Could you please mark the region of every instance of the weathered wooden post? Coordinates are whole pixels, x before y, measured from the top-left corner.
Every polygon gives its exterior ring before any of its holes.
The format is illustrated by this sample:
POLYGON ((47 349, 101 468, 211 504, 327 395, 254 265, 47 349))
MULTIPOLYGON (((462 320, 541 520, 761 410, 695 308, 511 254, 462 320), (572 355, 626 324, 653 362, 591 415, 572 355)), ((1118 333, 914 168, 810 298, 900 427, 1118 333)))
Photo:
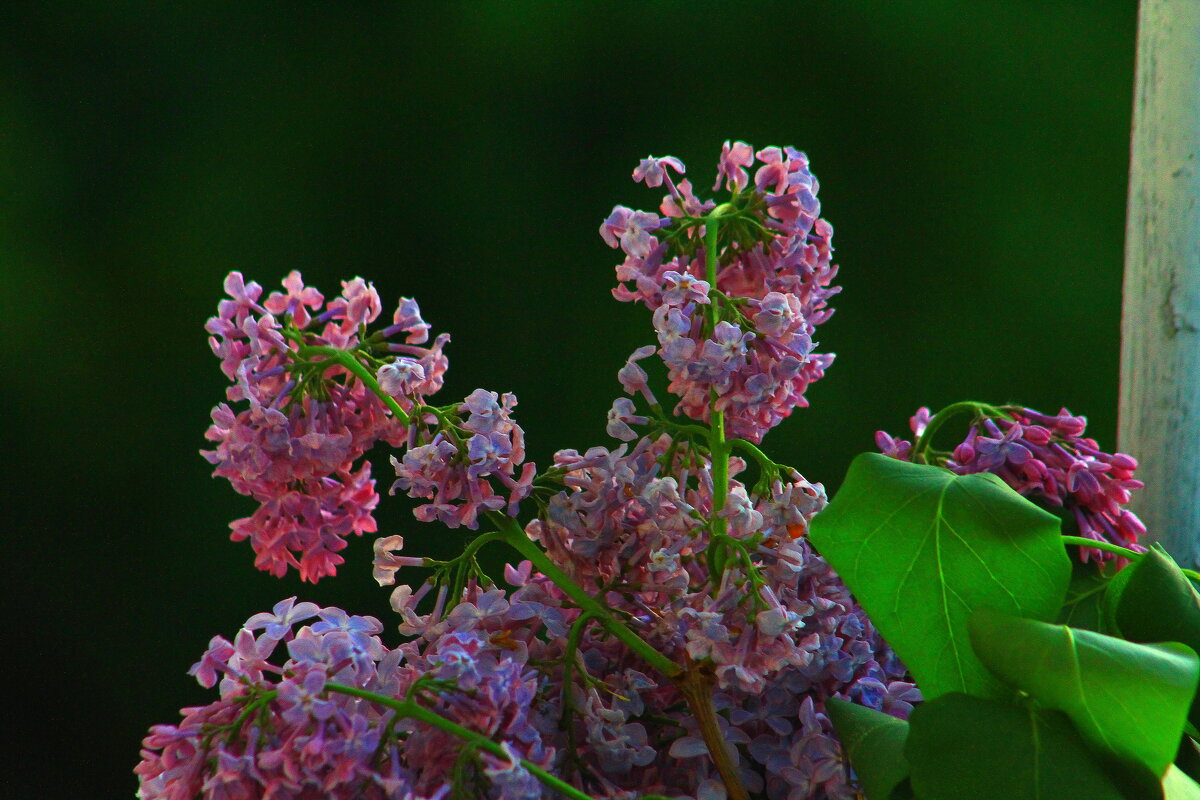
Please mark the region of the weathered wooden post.
POLYGON ((1161 542, 1183 566, 1200 566, 1200 0, 1144 0, 1140 3, 1125 259, 1119 421, 1119 449, 1140 459, 1138 475, 1147 485, 1136 497, 1134 509, 1147 525, 1150 539, 1161 542))

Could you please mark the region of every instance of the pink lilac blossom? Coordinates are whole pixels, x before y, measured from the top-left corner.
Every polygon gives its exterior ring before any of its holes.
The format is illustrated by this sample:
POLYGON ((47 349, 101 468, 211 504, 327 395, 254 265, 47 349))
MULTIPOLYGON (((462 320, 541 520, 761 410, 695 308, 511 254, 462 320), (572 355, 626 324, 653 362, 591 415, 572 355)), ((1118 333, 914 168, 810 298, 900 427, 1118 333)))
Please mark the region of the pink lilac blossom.
MULTIPOLYGON (((341 295, 328 302, 318 290, 305 286, 299 272, 292 271, 283 282, 285 292, 274 292, 261 304, 262 288, 234 272, 224 282, 230 299, 219 302, 217 315, 206 324, 211 346, 231 383, 226 392, 228 402, 215 407, 206 437, 216 447, 201 454, 214 466, 214 475, 229 480, 237 492, 253 497, 261 505, 255 513, 231 524, 233 540, 250 540, 258 567, 278 576, 296 568, 304 580, 314 582, 335 572, 348 536, 377 530, 371 513, 378 501, 368 463, 354 466, 378 440, 400 445, 407 433, 379 398, 339 366, 326 368, 314 382, 297 369, 300 336, 307 345, 346 349, 364 346, 359 334, 380 315, 380 300, 373 286, 359 278, 344 283, 341 295)), ((405 393, 399 404, 410 410, 421 398, 440 389, 447 364, 442 349, 449 338, 443 335, 429 349, 414 346, 428 337, 416 303, 405 298, 397 311, 391 333, 408 332, 406 344, 385 344, 380 356, 404 352, 394 369, 405 393)))
MULTIPOLYGON (((716 190, 723 185, 734 193, 725 225, 756 225, 763 233, 755 241, 731 240, 723 246, 716 285, 709 285, 702 227, 694 232, 690 249, 667 237, 679 225, 716 207, 714 202, 699 203, 687 181, 666 183, 670 192, 660 206, 663 217, 618 206, 601 227, 601 235, 609 246, 622 248, 627 258, 616 268, 618 283, 613 296, 622 301, 641 301, 652 311, 659 353, 668 368, 669 390, 679 398, 675 412, 707 423, 713 411, 723 412, 730 435, 757 442, 796 408, 806 406, 806 387, 823 376, 834 356, 815 352, 814 329, 833 314, 827 302, 840 288, 832 286, 838 268, 831 263, 832 226, 819 217, 818 182, 809 169, 807 156, 792 148, 767 147, 755 153, 748 144, 726 142, 720 160, 716 190), (718 301, 722 317, 715 327, 709 322, 707 307, 718 301), (756 157, 760 164, 751 183, 748 171, 756 157)), ((655 187, 665 159, 645 159, 633 177, 655 187)), ((628 392, 642 391, 642 384, 631 356, 621 379, 628 392)), ((675 160, 671 167, 682 175, 684 166, 675 160)))
MULTIPOLYGON (((752 559, 763 583, 757 604, 750 600, 745 571, 731 566, 714 596, 702 557, 708 534, 701 518, 712 510, 711 475, 706 461, 676 448, 673 462, 665 461, 672 442, 666 437, 623 444, 615 450, 560 451, 554 459, 567 489, 550 499, 545 517, 526 526, 530 537, 540 542, 559 568, 593 592, 601 592, 641 636, 678 663, 690 658, 710 669, 725 739, 735 747, 746 788, 772 798, 852 798, 856 791, 824 710, 824 698, 840 696, 904 718, 920 695, 836 575, 806 541, 808 520, 826 505, 823 488, 794 474, 789 482, 775 481, 764 497, 733 479, 726 513, 730 535, 757 542, 752 559), (792 747, 791 731, 803 731, 802 746, 792 747)), ((580 658, 590 675, 604 680, 614 701, 580 686, 574 700, 580 758, 621 788, 651 787, 670 796, 701 797, 719 786, 701 739, 673 684, 657 677, 603 632, 589 628, 581 638, 580 658), (677 729, 640 722, 645 719, 674 719, 677 729), (645 745, 658 750, 659 758, 643 762, 645 745)), ((505 576, 519 587, 513 602, 537 603, 539 618, 547 607, 561 607, 564 625, 578 615, 555 586, 524 563, 505 576)), ((734 458, 729 471, 736 477, 746 466, 734 458)))
MULTIPOLYGON (((1133 492, 1144 485, 1134 477, 1137 460, 1125 454, 1103 452, 1095 440, 1083 437, 1087 420, 1064 409, 1054 416, 1026 408, 1005 409, 1010 417, 992 416, 980 420, 971 426, 966 437, 942 463, 955 474, 994 473, 1022 495, 1051 508, 1062 509, 1077 527, 1080 536, 1141 551, 1138 540, 1146 529, 1136 515, 1126 507, 1133 492)), ((876 435, 876 444, 884 454, 903 460, 911 460, 912 443, 879 430, 876 435)), ((915 437, 919 437, 932 418, 928 408, 921 408, 909 423, 915 437)), ((1092 548, 1080 548, 1081 561, 1116 559, 1113 553, 1092 548)))
POLYGON ((510 416, 518 400, 508 392, 501 397, 493 392, 478 388, 458 406, 453 426, 457 433, 437 429, 432 434, 425 422, 414 422, 409 431, 407 450, 401 458, 390 457, 397 476, 390 492, 405 491, 410 497, 431 500, 413 510, 420 521, 438 520, 449 527, 478 529, 481 514, 503 510, 508 516, 516 516, 520 502, 530 494, 537 466, 531 462, 525 463, 524 431, 510 416))
POLYGON ((154 726, 143 743, 142 760, 135 770, 142 800, 175 800, 243 798, 347 798, 410 800, 447 797, 454 785, 456 763, 465 757, 486 788, 480 796, 496 800, 529 800, 542 797, 541 788, 518 760, 525 759, 548 769, 556 762, 557 751, 541 734, 554 728, 532 702, 542 679, 528 663, 530 641, 535 653, 544 648, 520 615, 498 613, 475 625, 428 636, 389 651, 377 637, 384 627, 375 618, 350 615, 338 608, 321 608, 289 599, 277 605, 273 613, 252 616, 232 643, 217 636, 192 672, 205 688, 220 682, 220 698, 205 706, 183 709, 181 724, 154 726), (509 760, 473 757, 462 741, 428 724, 395 716, 395 711, 370 701, 328 691, 331 682, 402 700, 415 688, 420 704, 453 722, 500 742, 509 760), (444 680, 420 691, 420 682, 436 678, 444 680), (294 630, 298 624, 316 617, 317 621, 294 630))
MULTIPOLYGON (((734 479, 729 514, 731 535, 757 542, 752 559, 762 581, 758 604, 749 601, 744 572, 731 567, 714 597, 701 553, 708 539, 701 517, 711 509, 712 491, 708 465, 679 447, 668 462, 668 437, 623 444, 615 450, 561 451, 554 458, 566 488, 550 499, 545 516, 528 524, 528 535, 541 542, 557 566, 594 594, 603 592, 608 604, 657 650, 680 662, 690 657, 711 673, 724 739, 733 745, 745 784, 771 800, 854 797, 856 789, 824 711, 824 700, 835 695, 905 718, 920 695, 836 575, 806 543, 808 521, 826 504, 824 489, 797 476, 773 482, 762 496, 734 479)), ((504 569, 513 593, 470 587, 457 605, 441 588, 430 611, 419 613, 417 602, 433 593, 434 585, 396 587, 391 600, 403 635, 412 636, 438 675, 472 686, 478 638, 542 664, 534 706, 544 710, 543 740, 555 747, 554 772, 598 798, 636 797, 649 791, 684 798, 720 797, 723 790, 679 691, 596 625, 580 636, 572 684, 564 694, 562 660, 567 629, 581 614, 556 585, 525 562, 504 569)), ((381 584, 393 584, 401 540, 377 550, 376 568, 381 584)), ((746 466, 735 458, 730 471, 736 477, 746 466)))

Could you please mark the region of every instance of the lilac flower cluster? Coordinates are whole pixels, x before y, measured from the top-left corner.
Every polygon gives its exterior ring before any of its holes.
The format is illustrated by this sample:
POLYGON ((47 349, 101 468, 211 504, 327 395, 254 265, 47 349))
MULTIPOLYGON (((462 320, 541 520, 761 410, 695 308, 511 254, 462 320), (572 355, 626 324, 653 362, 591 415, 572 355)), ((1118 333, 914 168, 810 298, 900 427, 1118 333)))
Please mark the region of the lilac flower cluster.
POLYGON ((216 636, 192 672, 206 688, 220 682, 220 699, 206 706, 184 709, 181 724, 155 726, 146 738, 137 772, 142 800, 191 800, 195 798, 352 798, 406 800, 447 798, 465 772, 485 789, 476 796, 504 800, 537 800, 542 789, 518 759, 549 767, 556 752, 543 741, 541 730, 553 727, 532 702, 540 680, 528 663, 529 642, 534 640, 528 623, 495 594, 471 595, 490 612, 467 619, 468 602, 456 608, 460 624, 389 651, 376 635, 384 629, 378 620, 288 599, 276 605, 273 612, 253 615, 232 642, 216 636), (502 743, 509 760, 480 754, 431 724, 399 716, 392 708, 328 689, 333 683, 403 701, 410 696, 446 720, 502 743), (281 664, 274 655, 282 643, 287 655, 281 664), (297 624, 314 619, 319 620, 293 631, 297 624))
MULTIPOLYGON (((359 333, 380 315, 380 299, 373 286, 359 278, 343 283, 343 294, 326 304, 320 292, 304 285, 300 273, 294 271, 283 281, 285 292, 273 292, 261 303, 262 287, 234 272, 225 280, 226 299, 206 325, 213 351, 221 360, 223 373, 233 382, 226 391, 228 402, 215 407, 206 438, 216 446, 202 455, 215 466, 214 475, 228 479, 236 490, 261 503, 252 516, 231 523, 234 541, 249 540, 256 554, 256 566, 280 577, 292 566, 309 582, 334 574, 348 535, 377 530, 371 513, 378 501, 368 463, 354 465, 377 440, 402 443, 405 433, 380 399, 360 381, 348 380, 346 370, 331 363, 318 372, 302 370, 300 335, 306 344, 349 349, 363 345, 359 333), (239 412, 228 403, 247 404, 239 412)), ((405 331, 407 342, 390 346, 418 358, 424 378, 413 395, 431 394, 441 387, 447 363, 442 350, 449 337, 443 334, 428 348, 417 347, 429 338, 415 301, 403 300, 383 338, 405 331)))
POLYGON ((406 642, 388 650, 379 621, 289 600, 250 618, 232 642, 217 636, 192 672, 204 687, 221 686, 218 701, 184 711, 181 724, 152 728, 137 768, 141 798, 350 798, 531 800, 556 796, 545 773, 600 800, 634 800, 648 793, 693 800, 725 800, 730 786, 773 800, 850 800, 859 794, 825 711, 825 701, 838 696, 904 719, 921 695, 843 584, 807 541, 808 521, 826 505, 824 488, 772 461, 753 444, 792 412, 834 357, 815 353, 814 330, 832 314, 832 227, 819 217, 818 184, 799 150, 725 143, 715 187, 730 192, 726 203, 698 200, 678 158, 644 158, 633 178, 668 190, 657 215, 618 206, 600 230, 606 242, 625 251, 614 296, 650 308, 658 343, 637 349, 617 375, 626 393, 650 404, 646 415, 626 396, 614 401, 606 427, 619 446, 560 451, 541 478, 525 457, 524 432, 513 418, 516 397, 480 389, 450 406, 425 403, 443 382, 445 333, 432 342, 415 301, 403 299, 391 325, 369 333, 382 308, 373 286, 357 278, 329 303, 294 272, 267 298, 235 272, 208 331, 232 386, 215 412, 207 457, 236 488, 261 503, 255 515, 233 523, 234 538, 252 541, 259 566, 279 575, 296 566, 307 581, 334 573, 349 534, 375 530, 376 492, 364 454, 379 440, 395 448, 393 491, 421 500, 416 518, 474 530, 486 521, 498 525, 449 563, 402 555, 404 537, 392 534, 375 541, 374 578, 393 586, 402 567, 435 567, 424 585, 397 585, 390 599, 406 642), (655 353, 664 361, 677 413, 711 424, 710 430, 666 420, 640 363, 655 353), (497 588, 474 561, 477 548, 500 539, 531 559, 505 566, 509 592, 497 588), (522 527, 513 522, 538 478, 537 516, 522 527))
MULTIPOLYGON (((818 184, 805 155, 792 148, 767 147, 755 153, 748 144, 725 142, 715 191, 723 185, 733 193, 727 204, 697 200, 689 180, 673 181, 671 171, 683 175, 685 165, 673 157, 643 159, 633 177, 652 187, 665 185, 669 192, 659 208, 664 216, 617 206, 599 230, 606 243, 625 252, 625 261, 616 268, 619 284, 612 294, 621 301, 641 301, 651 310, 658 339, 657 352, 667 366, 671 392, 680 398, 675 411, 706 423, 714 410, 723 413, 730 435, 757 442, 797 406, 806 406, 806 386, 822 377, 834 356, 815 353, 814 329, 833 314, 826 301, 840 289, 831 285, 838 268, 831 263, 833 227, 819 217, 818 184), (720 225, 716 253, 706 252, 708 225, 720 225), (722 266, 712 279, 706 261, 718 255, 722 266), (759 164, 751 184, 748 170, 757 158, 759 164)), ((655 352, 653 347, 637 350, 628 363, 621 379, 628 393, 642 392, 652 404, 644 373, 635 362, 655 352)))
POLYGON ((238 490, 261 503, 252 516, 232 522, 232 539, 252 542, 258 567, 280 577, 292 566, 310 582, 335 573, 348 536, 377 530, 372 512, 378 502, 369 462, 356 463, 378 440, 406 450, 402 460, 393 459, 399 477, 394 488, 435 501, 416 509, 418 518, 475 528, 480 511, 505 509, 514 516, 520 500, 527 496, 536 467, 528 463, 516 478, 514 472, 524 460, 523 432, 510 418, 517 399, 478 389, 456 411, 469 415, 464 423, 453 412, 425 407, 425 398, 441 389, 448 363, 443 351, 450 336, 441 333, 428 348, 429 330, 414 299, 402 298, 391 324, 368 336, 366 330, 380 315, 381 303, 375 287, 359 278, 343 283, 343 294, 326 304, 323 296, 293 271, 283 282, 285 292, 273 292, 261 304, 262 287, 232 272, 224 284, 230 299, 220 302, 217 315, 207 322, 211 345, 232 385, 227 390, 228 402, 248 404, 238 412, 225 402, 215 407, 206 437, 217 445, 202 455, 238 490), (388 403, 343 363, 329 356, 333 350, 373 366, 380 389, 409 420, 398 417, 388 403), (489 478, 499 481, 508 496, 496 495, 489 478), (388 341, 403 332, 404 342, 388 341))
MULTIPOLYGON (((823 708, 826 698, 843 697, 904 718, 920 695, 842 583, 806 540, 808 521, 826 504, 823 488, 794 474, 788 483, 777 481, 762 495, 733 479, 726 509, 730 535, 752 544, 753 582, 744 566, 727 567, 720 590, 712 592, 703 553, 710 537, 703 520, 712 508, 711 466, 663 436, 608 450, 562 451, 554 457, 567 489, 551 498, 545 516, 526 527, 561 569, 595 594, 601 594, 641 636, 675 661, 703 663, 710 673, 723 737, 731 744, 746 787, 774 800, 858 796, 823 708)), ((596 626, 580 638, 579 657, 591 677, 571 691, 578 757, 589 771, 620 787, 688 797, 725 797, 694 722, 675 685, 649 673, 645 665, 596 626)), ((580 617, 558 588, 525 562, 506 575, 525 602, 536 603, 539 615, 561 630, 580 617)), ((729 471, 736 476, 746 466, 735 458, 729 471)))
MULTIPOLYGON (((1133 477, 1139 462, 1127 454, 1103 452, 1095 440, 1083 437, 1087 420, 1064 409, 1054 416, 1026 408, 1006 407, 999 413, 982 415, 972 423, 965 439, 938 462, 957 474, 989 472, 997 475, 1020 494, 1049 507, 1068 511, 1081 536, 1140 551, 1144 549, 1136 542, 1146 530, 1139 518, 1124 506, 1130 501, 1131 493, 1144 485, 1133 477)), ((912 443, 881 431, 876 434, 876 444, 884 454, 903 460, 912 460, 912 443)), ((933 418, 928 408, 921 408, 909 421, 914 436, 920 438, 933 418)), ((1080 548, 1081 560, 1117 558, 1113 553, 1092 548, 1080 548)))
POLYGON ((507 393, 498 401, 497 393, 478 388, 456 409, 457 415, 442 415, 441 419, 435 418, 433 429, 415 422, 410 429, 407 450, 402 459, 390 458, 398 477, 391 491, 403 490, 411 497, 433 500, 414 509, 416 517, 423 521, 437 520, 452 528, 462 526, 477 530, 480 513, 505 509, 509 516, 516 516, 520 501, 530 494, 536 470, 534 462, 526 463, 518 476, 514 476, 525 457, 523 429, 512 420, 511 413, 517 402, 514 395, 507 393), (490 476, 497 480, 508 493, 507 497, 497 494, 491 483, 484 479, 490 476), (446 419, 452 419, 454 424, 446 425, 446 419))

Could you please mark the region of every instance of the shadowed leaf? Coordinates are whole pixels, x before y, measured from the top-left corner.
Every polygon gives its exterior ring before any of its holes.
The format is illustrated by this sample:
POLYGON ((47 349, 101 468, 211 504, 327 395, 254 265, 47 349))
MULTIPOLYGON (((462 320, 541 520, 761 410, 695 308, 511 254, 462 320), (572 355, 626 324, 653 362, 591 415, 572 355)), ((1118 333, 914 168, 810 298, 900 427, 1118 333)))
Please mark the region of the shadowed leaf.
POLYGON ((952 693, 921 705, 913 710, 905 753, 911 766, 911 782, 916 795, 924 800, 1085 800, 1115 800, 1124 797, 1088 749, 1065 715, 1055 711, 1037 711, 1017 705, 952 693))
POLYGON ((1175 756, 1199 672, 1196 654, 1184 645, 1173 643, 1157 645, 1138 644, 1090 631, 1073 629, 981 610, 971 618, 970 632, 975 651, 986 666, 1005 683, 1032 696, 1041 706, 1066 712, 1082 736, 1098 749, 1111 752, 1123 760, 1143 765, 1160 778, 1175 756))
POLYGON ((854 769, 867 800, 888 800, 893 796, 893 792, 908 776, 908 767, 904 757, 904 747, 908 732, 908 723, 884 713, 836 698, 831 698, 826 704, 826 708, 846 755, 854 769))
MULTIPOLYGON (((1200 595, 1170 556, 1157 546, 1146 553, 1140 561, 1126 568, 1128 576, 1124 589, 1117 600, 1114 612, 1115 621, 1125 638, 1137 642, 1179 641, 1200 653, 1200 595)), ((1200 698, 1193 698, 1189 720, 1200 728, 1200 698)))

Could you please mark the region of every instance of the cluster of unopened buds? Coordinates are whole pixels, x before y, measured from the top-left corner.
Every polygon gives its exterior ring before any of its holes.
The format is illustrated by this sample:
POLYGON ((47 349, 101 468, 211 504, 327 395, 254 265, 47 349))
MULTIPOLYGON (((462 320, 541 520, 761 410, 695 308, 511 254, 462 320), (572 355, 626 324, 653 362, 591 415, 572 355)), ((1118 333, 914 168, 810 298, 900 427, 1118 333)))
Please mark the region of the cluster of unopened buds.
MULTIPOLYGON (((543 473, 525 461, 524 432, 512 417, 516 397, 479 388, 461 401, 431 406, 447 367, 445 333, 433 340, 414 300, 402 299, 389 324, 375 328, 383 304, 372 286, 356 277, 330 302, 294 272, 269 296, 234 272, 208 331, 230 385, 207 433, 214 472, 261 504, 256 513, 232 524, 232 539, 251 541, 258 567, 279 576, 294 568, 308 582, 335 574, 349 535, 375 531, 376 494, 366 453, 380 441, 392 450, 393 490, 421 500, 416 518, 478 532, 449 562, 404 553, 404 537, 389 534, 375 540, 374 579, 389 586, 400 638, 389 648, 380 621, 289 599, 250 619, 231 641, 217 636, 191 672, 205 687, 219 686, 220 698, 150 732, 137 769, 141 798, 393 798, 397 800, 672 797, 705 800, 855 798, 858 789, 824 709, 835 696, 904 718, 921 696, 849 592, 807 540, 808 522, 826 505, 825 491, 758 448, 765 434, 792 413, 833 360, 812 339, 835 293, 830 224, 819 217, 818 186, 804 154, 790 148, 753 149, 740 141, 722 148, 715 191, 726 191, 723 202, 698 200, 678 158, 646 158, 633 178, 666 191, 657 214, 616 207, 599 232, 624 254, 613 295, 649 308, 656 342, 637 349, 616 375, 625 392, 609 411, 607 430, 619 445, 559 451, 543 473), (499 583, 481 569, 476 555, 493 542, 516 550, 499 583), (662 362, 673 414, 659 405, 646 364, 662 362), (397 583, 398 573, 431 568, 423 584, 397 583)), ((944 463, 958 472, 991 470, 1028 492, 1073 509, 1085 534, 1131 543, 1141 528, 1121 506, 1134 487, 1132 458, 1103 455, 1068 415, 1050 418, 1010 409, 982 420, 944 463)), ((906 459, 929 450, 881 435, 884 452, 906 459)))
MULTIPOLYGON (((1132 492, 1144 486, 1133 476, 1138 464, 1131 455, 1104 453, 1095 440, 1083 437, 1087 420, 1062 408, 1056 416, 1017 406, 994 407, 986 404, 966 402, 952 405, 934 415, 924 407, 909 420, 915 443, 878 431, 875 442, 883 453, 898 459, 938 464, 958 474, 991 472, 1024 496, 1050 510, 1062 510, 1068 529, 1077 531, 1080 536, 1141 552, 1145 549, 1136 542, 1147 531, 1138 517, 1126 507, 1132 492), (951 418, 970 414, 971 420, 965 438, 950 451, 933 450, 933 434, 951 418)), ((1079 551, 1082 561, 1118 559, 1113 551, 1086 547, 1079 551)))

